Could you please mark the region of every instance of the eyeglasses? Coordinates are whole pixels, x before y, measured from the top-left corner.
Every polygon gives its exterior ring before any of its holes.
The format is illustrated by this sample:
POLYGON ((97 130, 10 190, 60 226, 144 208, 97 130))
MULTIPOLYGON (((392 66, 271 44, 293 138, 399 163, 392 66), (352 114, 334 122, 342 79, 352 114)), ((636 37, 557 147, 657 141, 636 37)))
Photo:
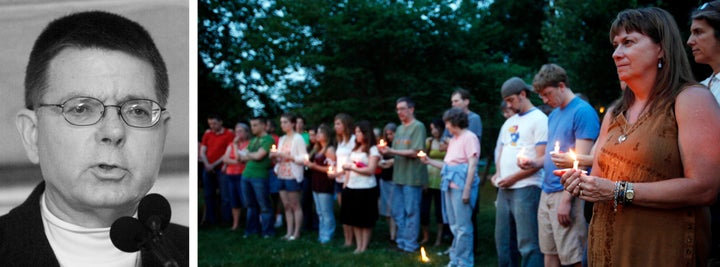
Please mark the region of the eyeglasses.
POLYGON ((147 128, 155 126, 158 122, 162 113, 166 108, 161 107, 160 104, 152 100, 144 99, 135 99, 126 101, 118 105, 106 105, 99 100, 91 97, 74 97, 60 104, 39 104, 39 107, 58 107, 62 109, 63 116, 68 123, 77 126, 87 126, 96 124, 103 118, 108 107, 114 107, 118 108, 118 113, 128 126, 139 128, 147 128))

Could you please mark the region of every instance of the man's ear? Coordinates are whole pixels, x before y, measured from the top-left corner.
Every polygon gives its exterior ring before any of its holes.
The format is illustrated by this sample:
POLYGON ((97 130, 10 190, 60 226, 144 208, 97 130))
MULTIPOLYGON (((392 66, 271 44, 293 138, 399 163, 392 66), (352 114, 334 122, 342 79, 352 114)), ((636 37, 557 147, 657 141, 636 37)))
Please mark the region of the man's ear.
POLYGON ((163 113, 166 113, 164 118, 161 118, 162 122, 161 123, 163 124, 165 137, 167 137, 167 135, 169 131, 169 123, 171 118, 171 114, 168 109, 163 113))
POLYGON ((39 163, 37 140, 38 139, 37 116, 35 112, 31 110, 27 109, 23 109, 17 113, 15 122, 27 155, 31 162, 37 164, 39 163))

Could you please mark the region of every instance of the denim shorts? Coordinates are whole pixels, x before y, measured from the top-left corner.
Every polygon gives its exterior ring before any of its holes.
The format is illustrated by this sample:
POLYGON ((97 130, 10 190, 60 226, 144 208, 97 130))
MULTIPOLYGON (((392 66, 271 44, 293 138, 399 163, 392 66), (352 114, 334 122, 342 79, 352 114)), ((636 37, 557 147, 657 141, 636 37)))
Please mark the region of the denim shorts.
POLYGON ((279 190, 282 191, 287 191, 294 192, 301 191, 301 185, 294 179, 280 179, 279 177, 279 190))

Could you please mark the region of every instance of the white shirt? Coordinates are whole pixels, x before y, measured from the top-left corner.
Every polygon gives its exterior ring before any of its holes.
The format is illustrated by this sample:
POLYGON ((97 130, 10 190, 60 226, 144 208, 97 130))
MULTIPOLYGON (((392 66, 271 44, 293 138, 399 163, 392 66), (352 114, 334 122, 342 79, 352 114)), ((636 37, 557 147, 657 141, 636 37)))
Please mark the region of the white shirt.
POLYGON ((700 83, 706 86, 712 81, 711 87, 709 87, 709 88, 711 92, 714 96, 716 101, 720 104, 720 79, 717 74, 714 74, 709 77, 700 83))
MULTIPOLYGON (((347 142, 338 142, 336 150, 336 171, 339 172, 343 171, 342 165, 348 161, 349 156, 356 144, 354 135, 352 135, 347 142)), ((343 183, 343 176, 336 177, 336 182, 343 183)))
POLYGON ((40 198, 41 204, 41 214, 45 233, 60 266, 114 266, 119 267, 140 266, 140 252, 127 253, 115 248, 109 236, 110 228, 87 228, 66 222, 57 217, 48 210, 45 201, 44 193, 40 198))
MULTIPOLYGON (((517 164, 517 158, 520 151, 523 150, 523 156, 530 158, 535 158, 535 146, 545 144, 547 145, 548 117, 536 107, 523 114, 516 114, 506 120, 500 131, 499 136, 502 146, 499 165, 500 169, 500 176, 497 181, 503 180, 521 170, 517 164)), ((541 187, 541 180, 544 171, 541 170, 524 179, 518 181, 509 188, 516 189, 531 186, 541 187)))
POLYGON ((279 179, 283 179, 287 180, 294 179, 299 183, 303 181, 304 166, 302 164, 304 158, 307 154, 305 142, 300 133, 295 133, 290 138, 286 135, 280 137, 277 148, 280 153, 290 153, 293 157, 294 161, 287 161, 279 162, 276 164, 274 169, 279 179), (288 167, 291 172, 291 176, 284 176, 280 170, 283 167, 288 167), (290 141, 289 145, 284 144, 290 141))
MULTIPOLYGON (((352 189, 364 189, 376 187, 376 180, 374 175, 363 175, 353 171, 350 171, 349 176, 349 180, 346 186, 352 189)), ((369 166, 369 158, 367 153, 352 151, 349 156, 350 163, 358 163, 362 162, 365 166, 369 166)), ((370 157, 374 156, 379 158, 380 155, 376 146, 372 146, 369 150, 369 155, 370 157)))

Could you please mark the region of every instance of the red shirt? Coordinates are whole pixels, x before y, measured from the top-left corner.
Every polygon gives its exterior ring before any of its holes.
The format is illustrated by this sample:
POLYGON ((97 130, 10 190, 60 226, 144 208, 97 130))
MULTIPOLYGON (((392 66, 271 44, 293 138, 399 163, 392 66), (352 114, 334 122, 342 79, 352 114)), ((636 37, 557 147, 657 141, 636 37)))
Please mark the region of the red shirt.
POLYGON ((228 145, 232 143, 235 135, 230 129, 222 128, 220 132, 216 133, 209 129, 205 132, 202 138, 201 144, 206 147, 206 156, 210 164, 218 160, 223 156, 228 145))

